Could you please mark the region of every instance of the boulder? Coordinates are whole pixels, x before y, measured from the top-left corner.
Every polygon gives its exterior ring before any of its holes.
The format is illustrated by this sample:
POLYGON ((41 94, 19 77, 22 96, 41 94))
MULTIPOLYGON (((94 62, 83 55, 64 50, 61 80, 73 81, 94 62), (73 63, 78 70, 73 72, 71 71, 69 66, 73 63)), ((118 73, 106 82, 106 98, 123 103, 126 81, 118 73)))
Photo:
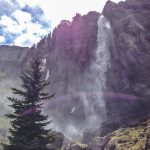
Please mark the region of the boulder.
POLYGON ((89 144, 90 145, 88 145, 90 150, 104 150, 104 149, 106 146, 110 138, 111 134, 108 135, 104 137, 96 137, 93 139, 92 140, 89 144))
POLYGON ((72 145, 71 146, 70 150, 89 150, 88 145, 79 143, 76 143, 72 145))
POLYGON ((89 144, 92 140, 93 139, 95 138, 97 134, 96 130, 88 129, 87 129, 83 132, 83 136, 82 143, 87 144, 89 144))

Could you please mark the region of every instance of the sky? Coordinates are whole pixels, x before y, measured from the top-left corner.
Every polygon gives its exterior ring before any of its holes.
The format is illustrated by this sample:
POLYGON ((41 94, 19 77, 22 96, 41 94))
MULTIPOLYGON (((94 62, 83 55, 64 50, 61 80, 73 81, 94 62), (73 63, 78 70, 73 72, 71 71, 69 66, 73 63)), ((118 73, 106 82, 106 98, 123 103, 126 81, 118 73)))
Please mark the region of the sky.
MULTIPOLYGON (((88 13, 90 11, 94 11, 101 12, 107 0, 0 0, 0 45, 5 45, 3 44, 12 45, 22 46, 24 47, 29 46, 29 47, 36 43, 54 29, 54 27, 58 25, 61 20, 71 20, 73 16, 77 13, 79 13, 83 15, 88 13)), ((121 1, 119 0, 113 0, 111 1, 117 2, 121 1)))

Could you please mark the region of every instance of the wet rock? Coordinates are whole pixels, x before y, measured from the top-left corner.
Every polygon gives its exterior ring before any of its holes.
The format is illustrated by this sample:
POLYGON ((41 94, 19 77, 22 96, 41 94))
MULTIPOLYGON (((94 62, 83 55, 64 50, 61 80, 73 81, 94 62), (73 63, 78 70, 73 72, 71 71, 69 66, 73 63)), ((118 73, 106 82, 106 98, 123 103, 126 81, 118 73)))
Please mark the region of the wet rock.
POLYGON ((99 135, 99 129, 95 130, 97 129, 93 130, 91 129, 87 129, 83 132, 83 136, 82 143, 87 144, 89 144, 95 137, 99 135))
POLYGON ((113 131, 119 128, 121 126, 116 122, 112 122, 106 123, 107 122, 103 123, 102 124, 100 131, 100 135, 102 136, 107 135, 107 134, 112 132, 113 131))
POLYGON ((90 150, 88 146, 89 145, 78 143, 73 143, 75 144, 71 144, 69 145, 65 148, 62 150, 90 150))
POLYGON ((77 143, 72 145, 70 150, 89 150, 88 145, 84 144, 77 143))
POLYGON ((108 135, 104 137, 96 137, 93 139, 92 140, 89 144, 89 149, 92 150, 103 150, 106 146, 110 138, 111 134, 108 135))
POLYGON ((52 133, 54 136, 54 142, 50 144, 48 144, 48 148, 51 149, 61 149, 63 145, 63 143, 65 138, 63 134, 59 132, 52 132, 52 133))

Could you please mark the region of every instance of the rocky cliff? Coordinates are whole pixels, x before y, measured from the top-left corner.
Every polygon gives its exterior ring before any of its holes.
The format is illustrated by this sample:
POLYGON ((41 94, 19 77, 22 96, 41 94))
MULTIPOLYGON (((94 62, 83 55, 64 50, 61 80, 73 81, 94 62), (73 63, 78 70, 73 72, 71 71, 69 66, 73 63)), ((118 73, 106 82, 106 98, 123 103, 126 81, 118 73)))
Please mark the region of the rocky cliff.
POLYGON ((106 4, 104 8, 103 13, 109 20, 113 29, 114 33, 115 48, 111 49, 111 53, 112 69, 109 74, 108 81, 109 87, 113 90, 124 92, 132 93, 134 92, 138 95, 145 95, 149 93, 149 80, 150 82, 149 75, 149 63, 150 56, 149 52, 150 48, 150 20, 149 22, 150 16, 150 1, 146 0, 128 0, 125 2, 120 2, 117 4, 113 2, 109 1, 106 4), (110 79, 113 78, 113 82, 112 79, 110 79))
MULTIPOLYGON (((20 75, 23 70, 25 61, 26 61, 26 57, 29 50, 29 48, 24 48, 16 46, 7 46, 4 45, 0 46, 0 100, 0 108, 1 112, 0 113, 0 117, 4 115, 8 109, 8 103, 7 96, 9 96, 12 94, 10 88, 10 87, 19 85, 18 84, 19 80, 18 80, 20 75)), ((3 119, 0 118, 1 122, 3 119)))
POLYGON ((149 69, 150 65, 149 64, 150 56, 149 52, 150 48, 150 27, 149 29, 150 23, 149 19, 150 13, 150 1, 146 0, 127 0, 124 2, 120 2, 117 4, 113 2, 109 1, 106 4, 103 10, 103 14, 107 17, 110 22, 113 32, 115 46, 110 48, 111 56, 111 68, 107 74, 107 80, 108 90, 116 93, 115 96, 119 92, 140 97, 141 101, 137 100, 137 102, 133 101, 134 97, 130 98, 122 95, 121 97, 117 98, 118 96, 115 99, 116 102, 108 101, 113 98, 111 98, 106 102, 108 113, 108 120, 112 120, 112 118, 121 118, 119 119, 124 125, 124 121, 136 119, 142 115, 146 115, 148 113, 149 105, 149 96, 150 92, 149 87, 149 69), (147 99, 146 101, 143 99, 147 99), (117 110, 114 109, 117 108, 117 110))
MULTIPOLYGON (((144 116, 149 114, 149 105, 150 107, 149 96, 150 92, 149 87, 150 82, 149 73, 150 66, 149 64, 150 56, 149 52, 150 48, 150 23, 149 19, 150 13, 150 2, 147 0, 128 0, 125 2, 121 2, 117 4, 113 2, 108 1, 105 6, 102 13, 109 21, 113 32, 112 43, 109 49, 111 56, 110 58, 111 66, 106 74, 107 78, 107 87, 104 96, 106 107, 107 112, 106 113, 106 122, 117 122, 118 127, 128 121, 136 119, 144 116)), ((80 88, 79 84, 87 85, 85 83, 81 82, 82 76, 90 65, 94 57, 95 50, 97 43, 97 39, 98 27, 97 25, 99 14, 95 12, 92 12, 87 15, 81 17, 79 14, 75 16, 72 22, 62 21, 61 23, 48 38, 41 41, 38 45, 39 47, 43 45, 47 46, 46 49, 49 49, 51 57, 52 57, 59 61, 57 63, 58 68, 63 68, 60 72, 62 80, 58 74, 53 81, 58 83, 58 77, 61 81, 62 88, 60 87, 55 86, 58 91, 58 87, 61 95, 70 94, 69 88, 76 84, 76 88, 80 88)), ((75 106, 80 109, 78 110, 79 114, 84 114, 84 109, 81 110, 83 104, 78 100, 80 107, 74 104, 71 106, 75 106)), ((83 119, 85 116, 77 115, 74 119, 84 120, 83 119)), ((55 66, 51 66, 50 69, 51 69, 55 66)), ((71 107, 68 108, 71 110, 71 107)), ((68 114, 68 111, 65 112, 68 114)), ((57 73, 58 71, 54 72, 57 73)))
POLYGON ((20 74, 23 69, 23 66, 25 62, 27 54, 29 50, 29 48, 24 48, 16 46, 7 46, 3 45, 1 46, 0 47, 0 73, 2 73, 6 75, 8 77, 12 78, 12 77, 14 78, 20 74))

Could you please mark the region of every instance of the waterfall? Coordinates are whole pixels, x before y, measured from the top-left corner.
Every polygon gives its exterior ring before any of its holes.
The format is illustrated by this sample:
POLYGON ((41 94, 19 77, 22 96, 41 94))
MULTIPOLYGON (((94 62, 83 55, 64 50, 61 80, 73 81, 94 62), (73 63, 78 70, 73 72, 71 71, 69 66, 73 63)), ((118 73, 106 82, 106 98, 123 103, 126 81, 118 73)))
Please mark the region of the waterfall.
POLYGON ((109 40, 112 36, 111 37, 112 32, 110 24, 106 18, 103 15, 99 17, 98 24, 98 30, 97 41, 98 45, 96 51, 95 57, 95 61, 93 63, 91 68, 93 73, 93 77, 95 77, 95 85, 97 85, 97 90, 103 91, 106 87, 106 73, 110 67, 110 54, 109 50, 110 44, 110 40, 109 40))
POLYGON ((88 128, 95 128, 99 126, 104 121, 105 117, 105 103, 103 99, 103 92, 106 88, 106 74, 109 68, 111 67, 110 62, 110 53, 109 49, 111 45, 112 37, 112 30, 109 22, 103 15, 99 17, 98 24, 97 46, 97 47, 95 50, 95 55, 90 67, 89 66, 89 70, 86 72, 85 76, 86 82, 85 80, 86 88, 86 97, 85 99, 85 95, 83 99, 85 108, 85 110, 87 118, 88 128), (102 111, 99 112, 100 108, 102 111))
MULTIPOLYGON (((81 136, 84 130, 90 128, 98 128, 104 120, 106 115, 105 107, 105 103, 103 99, 103 92, 106 88, 106 74, 108 70, 111 66, 110 65, 110 48, 113 36, 112 30, 109 22, 102 14, 99 18, 98 23, 97 46, 97 47, 93 53, 94 53, 94 57, 90 65, 85 71, 84 73, 78 75, 75 79, 75 80, 68 81, 68 84, 67 89, 65 94, 58 97, 56 101, 59 102, 57 103, 62 102, 61 104, 65 106, 60 106, 55 107, 55 110, 54 117, 51 119, 55 121, 56 117, 57 117, 59 117, 53 127, 57 129, 55 130, 59 130, 64 133, 67 137, 71 139, 76 137, 81 136), (57 116, 57 112, 56 107, 60 112, 61 107, 64 107, 62 112, 66 111, 65 112, 64 114, 58 114, 58 116, 57 116)), ((72 76, 68 78, 72 78, 72 76)), ((50 108, 53 108, 53 104, 52 107, 50 108)))
POLYGON ((105 103, 103 99, 103 92, 106 88, 106 74, 108 70, 111 66, 110 59, 110 48, 113 36, 113 33, 109 22, 103 15, 99 17, 98 24, 97 44, 97 47, 94 52, 94 58, 89 67, 85 72, 80 83, 80 87, 77 87, 81 90, 79 91, 74 91, 74 94, 77 94, 83 102, 85 114, 86 119, 84 121, 84 125, 78 129, 83 132, 85 129, 92 128, 98 128, 105 119, 106 115, 105 103))

